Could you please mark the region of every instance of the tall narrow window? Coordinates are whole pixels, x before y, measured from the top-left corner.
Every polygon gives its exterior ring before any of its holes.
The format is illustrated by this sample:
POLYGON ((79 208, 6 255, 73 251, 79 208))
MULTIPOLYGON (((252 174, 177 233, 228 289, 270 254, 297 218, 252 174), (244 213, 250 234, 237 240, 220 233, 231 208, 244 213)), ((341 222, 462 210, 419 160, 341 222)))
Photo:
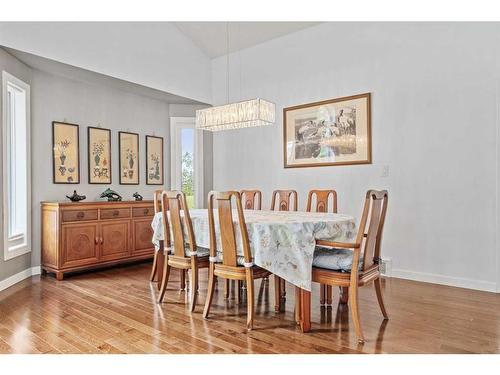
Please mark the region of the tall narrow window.
POLYGON ((30 86, 4 71, 2 75, 3 137, 3 175, 5 176, 3 184, 3 207, 4 225, 3 229, 4 259, 7 260, 31 251, 31 221, 30 208, 31 202, 30 179, 30 136, 30 86))
POLYGON ((171 130, 171 188, 177 190, 182 190, 185 194, 189 208, 202 208, 204 204, 203 173, 203 131, 195 129, 195 119, 190 117, 172 117, 170 122, 171 130))

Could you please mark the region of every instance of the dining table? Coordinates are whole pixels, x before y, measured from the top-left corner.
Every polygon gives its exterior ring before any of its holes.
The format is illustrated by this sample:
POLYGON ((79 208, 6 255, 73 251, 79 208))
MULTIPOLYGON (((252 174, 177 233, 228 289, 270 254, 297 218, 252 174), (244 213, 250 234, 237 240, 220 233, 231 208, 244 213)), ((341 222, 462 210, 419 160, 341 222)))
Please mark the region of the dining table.
MULTIPOLYGON (((311 325, 310 318, 312 279, 312 264, 317 240, 336 242, 349 242, 353 240, 356 234, 356 225, 355 218, 350 215, 334 213, 288 211, 243 210, 254 264, 271 272, 295 286, 298 303, 300 326, 303 332, 309 332, 311 325)), ((197 247, 210 248, 208 209, 190 209, 189 212, 192 223, 197 247)), ((153 236, 152 241, 157 251, 163 247, 164 233, 162 212, 157 212, 152 221, 153 236)), ((243 255, 241 234, 237 213, 234 209, 233 216, 233 221, 235 228, 238 255, 243 255)), ((221 253, 220 233, 218 227, 218 212, 214 209, 214 216, 217 250, 221 253)), ((157 259, 159 269, 163 267, 163 251, 159 251, 157 259)))

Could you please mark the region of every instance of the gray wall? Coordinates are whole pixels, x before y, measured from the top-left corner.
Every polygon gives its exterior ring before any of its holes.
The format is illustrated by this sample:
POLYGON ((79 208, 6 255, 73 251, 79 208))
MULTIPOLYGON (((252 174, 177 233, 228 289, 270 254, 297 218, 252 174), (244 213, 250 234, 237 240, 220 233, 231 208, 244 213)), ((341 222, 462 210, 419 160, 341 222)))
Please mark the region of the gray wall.
MULTIPOLYGON (((30 267, 31 267, 31 255, 28 253, 4 262, 3 235, 3 212, 1 212, 0 223, 0 281, 5 279, 30 267)), ((32 76, 32 70, 27 66, 22 63, 0 48, 0 73, 4 70, 30 85, 31 84, 32 76)), ((3 199, 3 173, 0 173, 0 199, 3 199)), ((2 147, 2 143, 0 140, 0 166, 3 165, 2 157, 3 153, 2 147)), ((0 119, 2 119, 2 93, 0 89, 0 119)), ((36 156, 32 154, 32 159, 35 160, 36 156)), ((2 131, 2 127, 0 125, 0 135, 2 131)), ((32 143, 36 143, 35 139, 32 143)))
POLYGON ((96 200, 102 191, 108 187, 120 193, 125 200, 132 199, 132 195, 136 190, 147 199, 151 198, 154 190, 159 187, 146 185, 145 174, 145 135, 164 136, 165 170, 165 188, 170 185, 169 167, 170 163, 169 140, 169 106, 166 102, 118 90, 102 85, 95 85, 63 78, 34 69, 32 88, 32 136, 34 141, 32 148, 33 161, 32 165, 33 241, 32 266, 40 265, 40 202, 48 200, 66 200, 65 195, 70 195, 74 189, 87 196, 87 200, 96 200), (51 121, 64 121, 80 125, 80 185, 52 184, 52 153, 51 121), (87 166, 87 126, 99 126, 112 129, 112 185, 89 185, 87 166), (130 131, 140 134, 140 185, 119 185, 118 162, 118 131, 130 131))
MULTIPOLYGON (((277 120, 274 126, 216 133, 214 137, 214 189, 259 188, 263 190, 265 205, 270 205, 270 192, 277 187, 298 189, 300 205, 304 209, 307 191, 312 188, 334 188, 339 192, 339 212, 360 216, 364 192, 370 188, 387 188, 390 198, 382 254, 393 259, 393 272, 395 276, 495 291, 497 279, 498 230, 496 220, 498 207, 497 190, 498 115, 499 23, 326 23, 249 48, 231 56, 234 61, 241 61, 241 98, 261 97, 276 103, 277 120), (282 109, 289 106, 355 94, 372 92, 372 129, 373 163, 369 165, 283 169, 282 109), (389 177, 383 178, 383 168, 389 165, 389 177)), ((225 56, 212 61, 213 104, 225 102, 225 56)), ((231 93, 240 91, 239 66, 231 71, 231 93)))

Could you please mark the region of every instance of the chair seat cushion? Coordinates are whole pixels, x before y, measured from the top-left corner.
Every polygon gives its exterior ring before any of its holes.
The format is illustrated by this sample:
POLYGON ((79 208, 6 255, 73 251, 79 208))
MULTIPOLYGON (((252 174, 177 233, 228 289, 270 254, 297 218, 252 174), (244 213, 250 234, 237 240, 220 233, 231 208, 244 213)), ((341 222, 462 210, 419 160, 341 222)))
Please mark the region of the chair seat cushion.
MULTIPOLYGON (((196 256, 198 257, 202 257, 209 256, 209 250, 210 249, 198 246, 197 247, 196 256)), ((190 248, 188 244, 186 244, 185 247, 185 254, 186 256, 190 256, 190 248)), ((171 250, 170 249, 169 254, 173 254, 173 250, 171 250)))
MULTIPOLYGON (((315 267, 333 270, 335 271, 350 272, 352 267, 353 257, 353 251, 348 249, 329 248, 327 247, 317 246, 314 253, 313 262, 313 266, 315 267)), ((361 270, 363 262, 363 257, 361 256, 359 260, 358 269, 361 270)))
MULTIPOLYGON (((242 266, 244 266, 245 262, 244 256, 237 255, 237 265, 242 266)), ((216 263, 222 263, 223 261, 222 252, 217 251, 217 258, 216 263)))

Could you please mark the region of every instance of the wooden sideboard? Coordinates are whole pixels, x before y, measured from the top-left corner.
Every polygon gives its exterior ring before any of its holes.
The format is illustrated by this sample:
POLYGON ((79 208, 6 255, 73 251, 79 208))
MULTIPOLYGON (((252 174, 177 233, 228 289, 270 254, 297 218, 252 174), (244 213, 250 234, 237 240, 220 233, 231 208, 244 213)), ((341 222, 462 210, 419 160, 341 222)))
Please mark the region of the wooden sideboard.
POLYGON ((55 273, 57 279, 62 280, 65 273, 91 269, 134 261, 148 259, 154 257, 154 247, 151 241, 153 232, 151 226, 154 210, 153 201, 124 201, 120 202, 41 202, 41 234, 42 270, 51 273, 55 273))

